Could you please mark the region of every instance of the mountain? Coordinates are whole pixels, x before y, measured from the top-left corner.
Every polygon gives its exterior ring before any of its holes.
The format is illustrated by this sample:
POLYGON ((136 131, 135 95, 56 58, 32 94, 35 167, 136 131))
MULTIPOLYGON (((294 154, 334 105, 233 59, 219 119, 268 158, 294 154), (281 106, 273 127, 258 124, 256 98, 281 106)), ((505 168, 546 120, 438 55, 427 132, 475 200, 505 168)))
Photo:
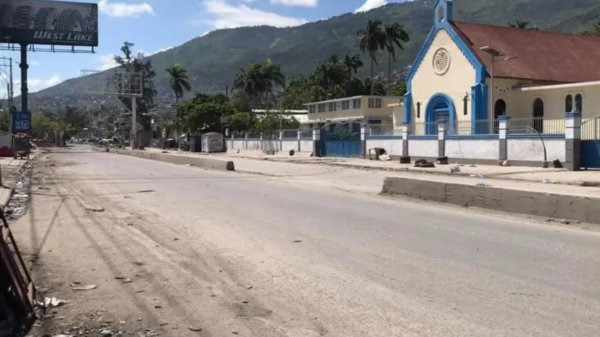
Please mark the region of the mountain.
MULTIPOLYGON (((192 40, 176 48, 149 56, 157 73, 156 84, 159 94, 157 101, 160 105, 172 104, 173 96, 168 83, 168 74, 163 70, 177 62, 189 70, 193 90, 210 93, 225 92, 226 86, 230 86, 238 69, 246 67, 248 63, 264 63, 268 57, 280 64, 288 79, 298 76, 310 74, 319 63, 325 60, 331 55, 359 54, 357 31, 365 26, 369 19, 379 19, 385 23, 392 22, 403 23, 411 38, 411 42, 405 45, 405 50, 399 53, 395 69, 400 70, 411 64, 433 24, 433 6, 436 0, 419 0, 412 2, 394 3, 363 13, 343 15, 291 28, 277 28, 266 26, 218 30, 192 40)), ((541 29, 566 32, 577 32, 600 20, 600 0, 454 0, 454 20, 500 25, 506 25, 518 18, 528 20, 541 29)), ((78 94, 82 79, 71 79, 58 85, 30 95, 33 112, 39 106, 48 106, 49 101, 58 101, 62 104, 88 107, 101 99, 78 94)), ((382 53, 377 71, 383 74, 386 70, 387 60, 382 53)), ((361 72, 366 76, 369 70, 366 66, 361 72)), ((368 58, 362 54, 364 63, 368 65, 368 58)))

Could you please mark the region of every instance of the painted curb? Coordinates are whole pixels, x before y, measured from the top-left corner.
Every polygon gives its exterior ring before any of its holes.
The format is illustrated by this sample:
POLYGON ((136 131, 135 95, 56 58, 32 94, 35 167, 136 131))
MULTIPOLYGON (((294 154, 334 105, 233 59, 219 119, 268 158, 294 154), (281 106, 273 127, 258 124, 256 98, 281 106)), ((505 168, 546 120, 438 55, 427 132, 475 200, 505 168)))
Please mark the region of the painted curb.
POLYGON ((507 189, 490 186, 482 186, 441 182, 405 178, 387 177, 384 182, 383 188, 381 193, 385 195, 401 195, 418 199, 462 206, 469 206, 500 211, 560 219, 568 219, 591 223, 600 224, 600 198, 581 197, 579 196, 507 189))
POLYGON ((234 162, 207 158, 199 158, 184 156, 173 155, 141 151, 123 150, 111 150, 112 153, 131 156, 151 160, 181 165, 189 165, 213 170, 230 171, 235 171, 234 162))

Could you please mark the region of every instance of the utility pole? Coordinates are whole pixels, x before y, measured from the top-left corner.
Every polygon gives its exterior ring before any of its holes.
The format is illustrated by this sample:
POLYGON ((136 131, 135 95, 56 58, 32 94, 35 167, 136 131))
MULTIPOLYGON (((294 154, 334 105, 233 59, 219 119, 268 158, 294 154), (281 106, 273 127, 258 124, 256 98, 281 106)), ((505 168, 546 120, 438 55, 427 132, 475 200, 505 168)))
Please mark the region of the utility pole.
POLYGON ((21 112, 29 112, 28 101, 28 72, 27 49, 27 44, 23 43, 21 45, 21 61, 20 65, 21 71, 21 99, 22 103, 21 112))

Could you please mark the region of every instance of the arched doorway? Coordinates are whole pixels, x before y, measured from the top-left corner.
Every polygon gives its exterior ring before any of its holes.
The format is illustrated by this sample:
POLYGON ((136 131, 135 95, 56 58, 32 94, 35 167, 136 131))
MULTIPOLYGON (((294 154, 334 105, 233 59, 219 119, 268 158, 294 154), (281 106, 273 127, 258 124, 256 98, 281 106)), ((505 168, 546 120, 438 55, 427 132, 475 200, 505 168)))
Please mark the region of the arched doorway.
POLYGON ((494 126, 494 133, 497 134, 499 133, 499 123, 498 118, 501 116, 506 115, 506 111, 507 107, 506 106, 506 102, 502 99, 500 99, 495 102, 494 109, 494 122, 493 120, 494 126))
POLYGON ((539 98, 538 98, 534 101, 533 108, 533 115, 534 119, 533 123, 533 127, 537 132, 542 133, 544 132, 544 102, 539 98))
POLYGON ((451 98, 444 94, 435 94, 430 100, 427 105, 426 112, 426 123, 427 121, 426 132, 427 135, 435 135, 437 132, 437 122, 443 120, 448 122, 447 130, 450 135, 454 132, 456 117, 455 107, 451 98))

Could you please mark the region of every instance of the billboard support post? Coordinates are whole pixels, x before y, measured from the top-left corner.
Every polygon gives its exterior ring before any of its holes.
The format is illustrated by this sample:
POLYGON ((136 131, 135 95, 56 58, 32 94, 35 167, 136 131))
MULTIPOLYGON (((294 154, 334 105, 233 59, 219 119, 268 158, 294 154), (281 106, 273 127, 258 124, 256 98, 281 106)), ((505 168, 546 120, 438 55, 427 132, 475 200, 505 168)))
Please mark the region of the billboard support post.
POLYGON ((21 72, 21 98, 22 104, 21 111, 25 112, 29 111, 28 106, 28 71, 27 48, 27 44, 23 43, 21 45, 21 60, 20 64, 21 72))

